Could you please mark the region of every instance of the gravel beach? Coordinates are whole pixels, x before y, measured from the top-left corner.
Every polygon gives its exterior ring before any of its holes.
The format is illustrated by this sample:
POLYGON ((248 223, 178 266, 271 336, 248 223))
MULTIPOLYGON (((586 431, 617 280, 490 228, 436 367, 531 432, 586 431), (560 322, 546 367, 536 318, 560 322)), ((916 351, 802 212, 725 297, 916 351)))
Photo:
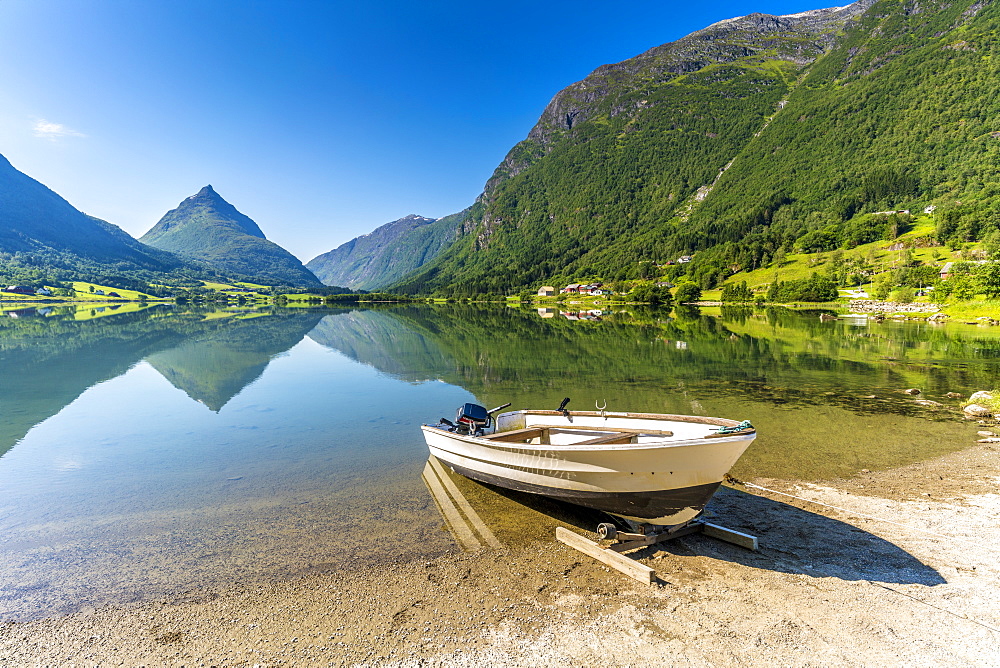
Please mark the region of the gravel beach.
POLYGON ((710 507, 714 522, 760 536, 761 551, 755 553, 696 534, 632 554, 658 573, 659 582, 646 587, 553 540, 518 547, 449 554, 433 560, 319 573, 274 583, 190 592, 169 599, 89 610, 66 616, 0 625, 0 664, 12 666, 180 665, 537 666, 606 665, 641 666, 1000 665, 1000 447, 987 443, 920 464, 815 484, 770 480, 746 481, 772 491, 736 484, 722 488, 710 507))

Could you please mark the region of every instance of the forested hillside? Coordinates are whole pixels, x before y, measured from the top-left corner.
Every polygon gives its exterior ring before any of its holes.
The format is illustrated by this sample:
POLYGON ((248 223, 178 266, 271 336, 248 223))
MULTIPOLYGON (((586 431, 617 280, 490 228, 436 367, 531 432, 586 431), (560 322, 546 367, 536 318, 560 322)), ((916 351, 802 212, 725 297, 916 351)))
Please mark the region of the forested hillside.
POLYGON ((432 260, 455 241, 459 227, 467 216, 468 210, 436 220, 412 214, 384 225, 370 233, 351 240, 335 249, 314 258, 304 265, 326 285, 341 285, 357 290, 378 290, 415 271, 432 260))
POLYGON ((511 292, 520 287, 592 277, 608 280, 637 277, 642 268, 688 253, 696 257, 686 268, 707 288, 737 271, 759 267, 801 246, 823 251, 869 242, 900 230, 866 214, 936 205, 940 241, 977 239, 993 230, 1000 142, 1000 81, 994 56, 997 9, 991 2, 884 0, 784 17, 756 14, 720 23, 619 64, 601 67, 585 80, 558 93, 527 138, 511 150, 472 209, 456 245, 396 288, 416 292, 511 292))
POLYGON ((142 244, 112 224, 84 214, 47 187, 14 168, 4 157, 0 155, 0 283, 30 282, 37 277, 60 280, 71 278, 108 283, 108 278, 126 275, 145 279, 170 277, 176 281, 183 281, 185 277, 210 276, 208 271, 175 255, 142 244))

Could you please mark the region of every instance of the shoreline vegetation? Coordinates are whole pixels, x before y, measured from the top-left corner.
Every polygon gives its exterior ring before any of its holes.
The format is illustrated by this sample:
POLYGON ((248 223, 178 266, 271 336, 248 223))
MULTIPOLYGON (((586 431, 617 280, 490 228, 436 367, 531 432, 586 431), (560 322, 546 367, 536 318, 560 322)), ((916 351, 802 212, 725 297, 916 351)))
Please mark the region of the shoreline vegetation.
POLYGON ((182 303, 307 305, 362 302, 453 303, 492 303, 542 308, 602 309, 643 304, 664 307, 680 305, 773 306, 834 311, 839 315, 854 313, 897 319, 931 319, 935 322, 957 321, 984 324, 1000 323, 1000 262, 987 260, 995 250, 980 242, 938 246, 927 243, 937 228, 932 215, 920 214, 898 229, 898 236, 845 249, 815 252, 777 252, 770 265, 750 271, 736 271, 710 289, 704 279, 701 254, 664 262, 638 261, 628 278, 604 283, 596 276, 550 278, 556 294, 539 297, 538 287, 500 294, 467 293, 461 286, 428 295, 354 291, 336 287, 300 289, 241 281, 225 282, 200 281, 182 286, 125 281, 132 289, 83 281, 49 284, 38 278, 23 285, 0 285, 0 306, 35 305, 177 302, 182 303), (598 285, 605 294, 560 293, 561 286, 573 283, 598 285), (29 294, 13 294, 10 289, 18 287, 29 294), (38 290, 49 294, 30 294, 38 290))
POLYGON ((80 293, 72 297, 21 295, 0 291, 0 312, 13 311, 26 308, 93 307, 133 304, 196 304, 242 306, 287 306, 294 307, 332 305, 347 303, 470 304, 490 304, 527 308, 555 308, 568 311, 595 310, 640 306, 694 308, 713 307, 751 309, 781 307, 795 310, 832 311, 839 316, 861 315, 877 321, 884 319, 929 321, 938 324, 953 322, 986 325, 1000 325, 1000 301, 976 301, 940 304, 925 302, 900 302, 856 299, 821 302, 773 302, 762 300, 739 302, 729 302, 711 298, 719 296, 708 293, 701 299, 685 302, 658 301, 654 302, 631 299, 630 295, 591 297, 577 295, 556 297, 530 297, 474 296, 461 298, 426 297, 380 293, 356 293, 325 295, 310 293, 270 293, 264 290, 236 294, 223 290, 208 289, 191 297, 154 297, 146 295, 126 296, 126 289, 117 297, 80 293))

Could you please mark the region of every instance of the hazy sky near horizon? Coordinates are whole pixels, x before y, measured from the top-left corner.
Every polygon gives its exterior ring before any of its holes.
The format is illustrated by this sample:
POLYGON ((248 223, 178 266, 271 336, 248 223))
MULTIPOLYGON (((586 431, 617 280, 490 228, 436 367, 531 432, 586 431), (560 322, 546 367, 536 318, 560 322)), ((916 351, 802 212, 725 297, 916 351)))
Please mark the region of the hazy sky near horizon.
POLYGON ((699 3, 651 1, 554 3, 543 0, 384 2, 223 0, 2 0, 0 10, 0 151, 16 168, 48 186, 78 208, 140 237, 166 212, 207 184, 259 224, 266 236, 305 261, 408 213, 440 218, 470 205, 508 150, 526 135, 554 94, 604 64, 618 62, 726 18, 757 12, 788 14, 827 6, 805 0, 754 0, 699 3))

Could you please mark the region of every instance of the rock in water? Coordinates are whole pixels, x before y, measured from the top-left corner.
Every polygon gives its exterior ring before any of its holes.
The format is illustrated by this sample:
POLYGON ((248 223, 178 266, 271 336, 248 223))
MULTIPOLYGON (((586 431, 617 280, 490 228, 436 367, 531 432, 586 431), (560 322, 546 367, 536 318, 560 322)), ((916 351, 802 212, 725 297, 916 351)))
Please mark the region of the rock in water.
POLYGON ((993 411, 990 409, 982 405, 973 403, 968 405, 963 408, 963 412, 970 417, 987 417, 992 415, 993 411))

